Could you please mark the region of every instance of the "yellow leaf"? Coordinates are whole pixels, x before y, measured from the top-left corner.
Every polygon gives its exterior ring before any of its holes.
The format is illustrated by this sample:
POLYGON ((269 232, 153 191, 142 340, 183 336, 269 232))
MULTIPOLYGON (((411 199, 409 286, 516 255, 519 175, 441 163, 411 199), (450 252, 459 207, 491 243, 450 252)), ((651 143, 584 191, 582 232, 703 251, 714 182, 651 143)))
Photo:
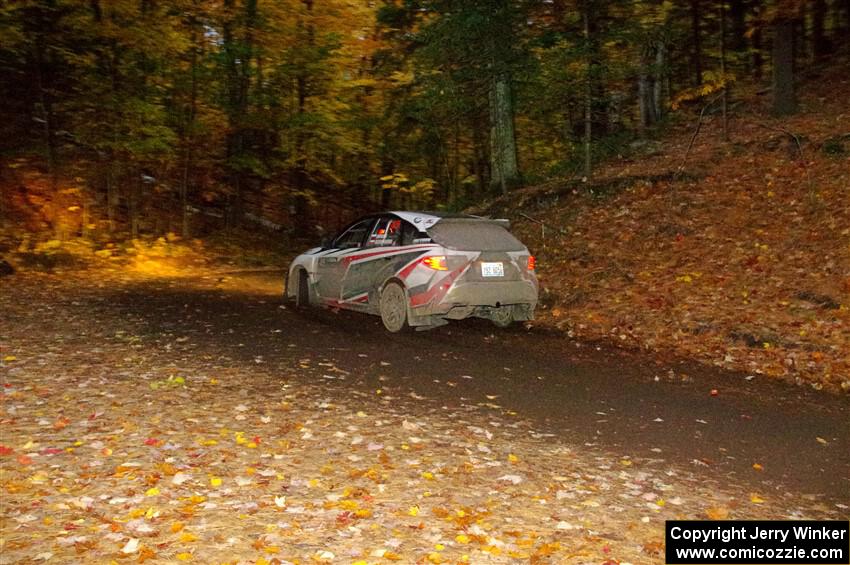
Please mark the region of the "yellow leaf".
POLYGON ((210 480, 210 485, 214 487, 218 487, 222 485, 222 479, 218 477, 211 477, 210 480))
POLYGON ((263 547, 263 551, 269 554, 275 554, 280 552, 280 548, 274 545, 271 545, 263 547))
POLYGON ((515 455, 513 454, 509 454, 508 457, 509 462, 513 463, 517 463, 519 462, 519 458, 515 455))
POLYGON ((455 539, 457 542, 462 544, 466 544, 470 542, 470 538, 466 535, 464 534, 460 534, 455 537, 455 539))
POLYGON ((755 493, 751 493, 750 498, 751 502, 756 504, 760 504, 765 502, 765 500, 755 493))
POLYGON ((178 560, 183 561, 190 561, 192 558, 192 554, 187 552, 181 552, 183 553, 178 553, 176 556, 178 560))
POLYGON ((432 480, 435 478, 434 477, 433 473, 429 472, 426 471, 421 474, 422 478, 426 479, 427 480, 432 480))
POLYGON ((171 524, 170 529, 171 533, 177 533, 179 532, 185 527, 183 523, 178 521, 171 524))
POLYGON ((358 518, 368 518, 372 516, 372 514, 371 510, 367 509, 360 509, 356 511, 355 512, 355 516, 358 518))
POLYGON ((763 470, 763 466, 761 464, 757 463, 756 463, 752 465, 752 466, 754 470, 761 471, 763 470))
POLYGON ((418 516, 420 510, 418 506, 413 506, 409 508, 408 513, 411 516, 418 516))
POLYGON ((159 489, 155 487, 148 489, 145 494, 147 496, 158 496, 160 493, 159 489))
POLYGON ((180 535, 179 539, 181 543, 190 543, 198 540, 198 537, 194 534, 189 532, 185 532, 180 535))
POLYGON ((726 520, 729 516, 729 510, 723 506, 717 507, 712 507, 706 510, 706 515, 712 520, 726 520))
POLYGON ((5 356, 3 360, 6 362, 9 362, 16 361, 16 356, 8 355, 6 356, 5 356))

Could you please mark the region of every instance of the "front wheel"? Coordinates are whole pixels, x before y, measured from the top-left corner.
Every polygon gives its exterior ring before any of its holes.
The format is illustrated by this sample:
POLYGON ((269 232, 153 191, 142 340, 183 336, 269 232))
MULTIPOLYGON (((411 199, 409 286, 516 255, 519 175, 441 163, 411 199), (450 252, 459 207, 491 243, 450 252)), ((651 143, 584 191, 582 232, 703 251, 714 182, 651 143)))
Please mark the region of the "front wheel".
POLYGON ((407 299, 406 294, 402 286, 394 282, 390 282, 384 288, 380 296, 380 313, 382 321, 386 329, 393 334, 403 330, 407 322, 407 299))
POLYGON ((304 271, 299 269, 297 277, 297 285, 295 290, 294 303, 296 309, 302 310, 310 306, 308 274, 304 271))

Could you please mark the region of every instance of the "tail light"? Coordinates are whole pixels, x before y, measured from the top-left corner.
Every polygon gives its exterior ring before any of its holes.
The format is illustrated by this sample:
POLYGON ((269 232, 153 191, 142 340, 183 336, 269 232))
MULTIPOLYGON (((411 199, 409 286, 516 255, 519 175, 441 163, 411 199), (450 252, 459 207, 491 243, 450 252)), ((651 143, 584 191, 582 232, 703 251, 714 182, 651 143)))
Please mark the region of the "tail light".
POLYGON ((428 256, 423 258, 421 262, 426 266, 434 270, 444 271, 447 270, 446 256, 428 256))
POLYGON ((536 260, 534 256, 528 256, 527 263, 527 270, 532 271, 534 271, 536 266, 536 260))

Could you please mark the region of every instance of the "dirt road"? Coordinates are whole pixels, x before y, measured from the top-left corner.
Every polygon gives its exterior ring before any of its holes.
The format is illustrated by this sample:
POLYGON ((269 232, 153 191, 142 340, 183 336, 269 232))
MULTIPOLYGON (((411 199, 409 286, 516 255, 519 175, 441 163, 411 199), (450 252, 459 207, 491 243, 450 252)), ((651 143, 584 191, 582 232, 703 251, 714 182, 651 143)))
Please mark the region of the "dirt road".
POLYGON ((431 331, 396 335, 387 334, 378 318, 342 311, 315 310, 301 315, 282 302, 282 272, 227 274, 217 290, 144 286, 106 298, 122 315, 141 323, 151 335, 162 329, 191 336, 194 351, 223 354, 242 362, 260 361, 287 366, 307 354, 348 372, 346 379, 326 379, 344 395, 353 388, 367 392, 382 388, 403 395, 415 394, 447 406, 493 404, 540 429, 575 444, 599 447, 632 457, 659 457, 698 469, 700 474, 717 481, 736 481, 766 490, 786 488, 850 502, 850 400, 784 384, 680 363, 672 363, 571 341, 558 334, 515 327, 506 331, 479 320, 459 322, 431 331))
POLYGON ((519 559, 539 563, 662 563, 664 519, 846 518, 850 504, 850 409, 847 399, 572 342, 561 336, 520 326, 506 331, 475 321, 408 335, 387 335, 378 319, 344 312, 295 313, 281 301, 281 273, 230 273, 168 280, 119 274, 19 275, 4 280, 0 298, 2 402, 0 449, 0 563, 55 559, 59 562, 165 562, 294 563, 308 561, 354 563, 507 563, 519 559))

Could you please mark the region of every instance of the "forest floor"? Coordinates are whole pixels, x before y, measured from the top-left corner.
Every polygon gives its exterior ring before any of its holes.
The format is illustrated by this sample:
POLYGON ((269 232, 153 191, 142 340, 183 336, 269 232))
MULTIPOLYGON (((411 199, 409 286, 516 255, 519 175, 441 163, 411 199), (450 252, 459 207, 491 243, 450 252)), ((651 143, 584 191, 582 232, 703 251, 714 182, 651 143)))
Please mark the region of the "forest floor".
MULTIPOLYGON (((439 383, 459 370, 472 372, 456 379, 445 398, 414 394, 392 371, 405 364, 388 352, 383 328, 366 329, 359 318, 311 322, 281 308, 279 272, 272 289, 254 293, 242 278, 196 277, 151 276, 150 271, 94 269, 61 274, 23 273, 4 279, 0 302, 0 426, 0 563, 392 563, 592 563, 614 565, 662 563, 665 519, 836 519, 847 513, 846 496, 829 501, 800 489, 745 479, 784 471, 769 454, 748 468, 754 453, 730 451, 732 439, 712 431, 730 418, 710 411, 712 407, 755 414, 735 426, 762 425, 763 394, 752 400, 726 389, 716 404, 700 385, 692 392, 702 401, 689 418, 688 444, 715 442, 712 458, 742 458, 745 474, 718 474, 722 461, 676 461, 663 447, 627 454, 590 434, 544 433, 525 409, 519 414, 498 403, 499 374, 477 374, 481 366, 446 357, 446 338, 435 334, 439 383), (343 340, 354 326, 362 329, 361 338, 343 340), (478 402, 471 391, 494 394, 478 402)), ((692 395, 686 385, 648 380, 623 400, 632 404, 651 394, 692 395)), ((577 412, 588 412, 593 431, 612 425, 617 415, 593 416, 596 405, 617 406, 615 399, 602 394, 591 403, 579 398, 577 412)), ((840 455, 845 438, 832 428, 807 438, 807 448, 840 455)), ((624 426, 674 425, 645 423, 676 401, 669 399, 624 426)), ((399 356, 410 361, 424 336, 413 336, 399 356)), ((530 386, 543 376, 518 369, 509 374, 530 386)), ((491 337, 470 332, 471 352, 483 348, 491 337)), ((522 362, 504 346, 502 363, 522 362)), ((587 384, 603 381, 595 372, 587 384)), ((627 390, 613 378, 615 390, 627 390)))
POLYGON ((660 139, 635 143, 630 154, 601 164, 592 182, 556 181, 514 192, 477 210, 511 219, 515 230, 537 255, 543 298, 536 323, 558 327, 579 338, 609 340, 627 347, 671 354, 746 373, 788 380, 834 391, 850 392, 850 104, 850 61, 812 73, 802 94, 800 114, 779 120, 769 116, 767 95, 736 92, 728 123, 729 142, 724 140, 721 115, 710 111, 688 152, 697 121, 678 123, 660 139))

